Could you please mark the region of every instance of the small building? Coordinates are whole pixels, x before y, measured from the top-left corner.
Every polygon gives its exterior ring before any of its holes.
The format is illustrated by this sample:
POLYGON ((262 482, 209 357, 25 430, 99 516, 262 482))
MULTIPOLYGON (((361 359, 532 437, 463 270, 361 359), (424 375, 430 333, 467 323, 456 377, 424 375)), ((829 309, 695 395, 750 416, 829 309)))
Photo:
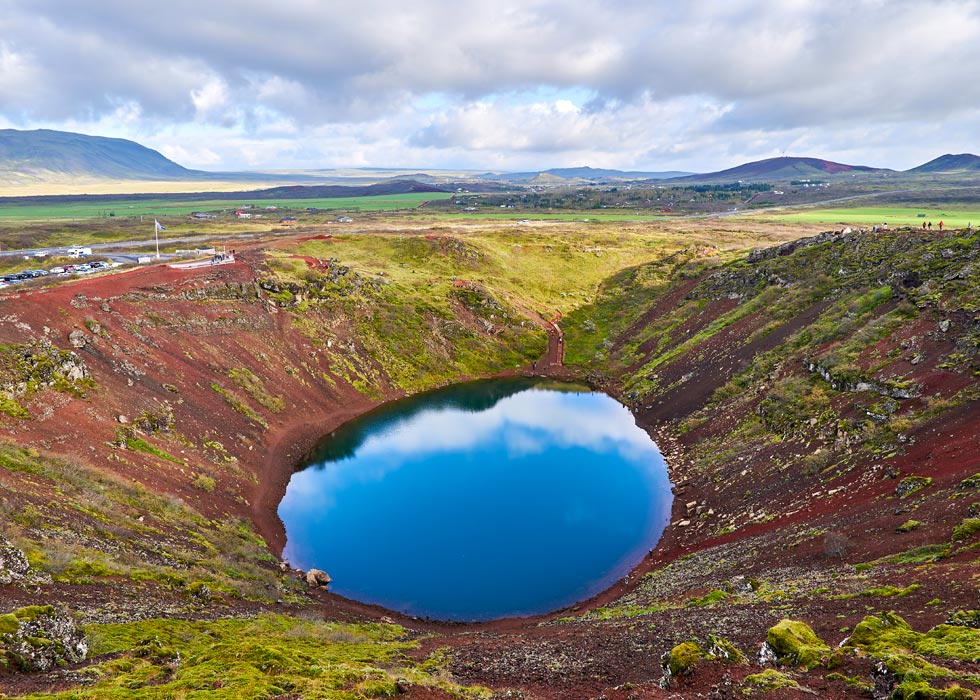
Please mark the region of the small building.
POLYGON ((352 223, 353 219, 347 216, 341 216, 337 218, 337 222, 340 223, 352 223))
POLYGON ((297 220, 295 217, 287 216, 280 219, 279 223, 284 226, 292 226, 296 224, 297 220))

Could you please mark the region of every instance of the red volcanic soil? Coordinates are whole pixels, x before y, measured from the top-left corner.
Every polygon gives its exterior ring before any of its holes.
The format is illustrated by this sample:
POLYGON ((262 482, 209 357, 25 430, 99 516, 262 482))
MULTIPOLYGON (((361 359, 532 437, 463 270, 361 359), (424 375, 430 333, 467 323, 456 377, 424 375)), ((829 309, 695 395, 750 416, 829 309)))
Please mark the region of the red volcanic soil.
MULTIPOLYGON (((909 433, 903 452, 885 461, 856 453, 849 470, 829 475, 800 473, 798 463, 809 447, 792 438, 733 453, 711 473, 693 470, 691 456, 703 442, 738 426, 739 415, 722 414, 683 435, 664 427, 702 408, 727 380, 821 311, 819 303, 773 333, 757 335, 766 318, 750 315, 713 336, 693 357, 680 357, 662 369, 663 386, 678 385, 655 404, 634 406, 638 422, 654 435, 666 456, 676 485, 672 521, 661 542, 626 580, 591 600, 549 615, 476 624, 455 624, 409 618, 322 592, 311 593, 324 617, 337 620, 392 619, 422 634, 420 656, 443 646, 452 649, 451 671, 459 682, 515 690, 514 698, 596 698, 739 697, 738 682, 760 668, 707 663, 666 690, 660 687, 661 655, 677 644, 717 633, 754 658, 771 625, 784 617, 806 620, 829 644, 838 644, 865 614, 897 608, 917 631, 939 624, 950 610, 975 607, 980 570, 975 551, 961 551, 924 569, 882 562, 859 575, 853 567, 921 545, 944 542, 980 494, 959 495, 958 482, 980 470, 980 411, 970 402, 909 433), (927 475, 933 483, 920 494, 901 500, 894 492, 901 477, 927 475), (902 598, 862 597, 861 592, 878 585, 902 588, 918 585, 902 598), (715 590, 730 593, 728 603, 701 605, 695 600, 715 590), (895 529, 911 517, 923 523, 919 529, 899 535, 895 529), (634 610, 635 616, 595 614, 601 606, 634 610), (830 533, 839 534, 839 547, 827 549, 830 533)), ((2 418, 0 428, 9 439, 50 454, 84 461, 155 491, 179 497, 208 516, 234 515, 252 519, 273 551, 280 554, 285 537, 275 511, 292 471, 324 434, 399 393, 383 386, 383 397, 368 399, 342 379, 335 351, 313 343, 255 285, 262 254, 246 249, 233 265, 187 271, 156 266, 0 296, 0 344, 48 341, 62 349, 75 348, 98 387, 81 400, 47 390, 27 402, 35 421, 2 418), (186 456, 190 465, 208 465, 214 458, 202 445, 205 439, 219 440, 241 470, 220 489, 208 494, 190 485, 197 470, 136 453, 119 462, 107 448, 120 425, 143 412, 171 411, 187 444, 169 441, 166 448, 186 456), (237 392, 228 372, 251 367, 285 403, 284 411, 261 413, 265 426, 233 409, 215 386, 237 392)), ((43 595, 89 613, 105 600, 118 601, 122 611, 134 590, 122 582, 104 586, 52 586, 43 595)), ((549 353, 535 365, 535 373, 570 376, 561 363, 563 340, 558 317, 535 320, 550 331, 549 353)), ((924 367, 917 378, 927 396, 945 396, 972 379, 924 367)), ((817 671, 800 677, 800 683, 820 697, 860 697, 862 693, 817 671)), ((708 306, 680 332, 695 334, 735 304, 724 299, 708 306)), ((665 298, 635 325, 626 339, 684 297, 693 282, 665 298)), ((173 593, 151 587, 139 590, 164 615, 175 606, 173 593)), ((28 592, 0 586, 0 602, 7 608, 38 601, 28 592)), ((872 661, 848 656, 839 673, 869 678, 872 661)), ((44 676, 10 682, 17 693, 51 688, 44 676)), ((332 329, 338 344, 357 342, 339 315, 332 329)), ((412 687, 407 698, 448 698, 440 691, 412 687)), ((240 614, 263 608, 259 604, 233 603, 240 614)), ((800 697, 799 692, 783 690, 765 697, 800 697)))

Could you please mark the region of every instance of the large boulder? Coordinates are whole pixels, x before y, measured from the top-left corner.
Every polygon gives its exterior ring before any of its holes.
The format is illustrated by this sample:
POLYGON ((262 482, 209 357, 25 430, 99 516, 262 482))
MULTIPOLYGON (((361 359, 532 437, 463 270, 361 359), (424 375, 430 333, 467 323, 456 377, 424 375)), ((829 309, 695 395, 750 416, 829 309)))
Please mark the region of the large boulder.
POLYGON ((29 606, 0 616, 0 667, 25 671, 48 671, 56 666, 83 661, 86 657, 88 649, 84 636, 76 627, 74 620, 66 611, 50 606, 29 606))
POLYGON ((318 569, 310 569, 306 575, 306 581, 309 587, 313 588, 328 587, 332 579, 326 572, 318 569))

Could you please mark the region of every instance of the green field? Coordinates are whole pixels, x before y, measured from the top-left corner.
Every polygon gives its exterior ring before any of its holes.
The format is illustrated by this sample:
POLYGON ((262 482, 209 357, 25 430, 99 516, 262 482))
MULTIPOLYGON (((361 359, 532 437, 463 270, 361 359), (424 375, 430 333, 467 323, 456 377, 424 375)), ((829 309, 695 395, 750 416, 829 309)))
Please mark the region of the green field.
POLYGON ((587 209, 562 212, 514 209, 498 210, 491 208, 474 211, 460 212, 448 212, 444 210, 437 213, 431 211, 436 217, 451 220, 468 219, 494 221, 519 221, 523 220, 536 221, 583 222, 611 222, 615 221, 634 222, 662 220, 671 218, 662 214, 645 214, 629 209, 615 209, 599 210, 587 209))
POLYGON ((970 225, 980 225, 980 209, 957 207, 941 209, 933 209, 906 207, 869 207, 806 209, 789 213, 772 212, 766 217, 776 220, 812 223, 841 224, 870 227, 887 223, 892 228, 906 226, 921 227, 923 222, 932 222, 934 231, 941 220, 949 228, 964 228, 970 225))
POLYGON ((287 211, 313 207, 323 211, 355 212, 360 211, 386 211, 415 208, 427 201, 450 198, 451 193, 410 193, 361 197, 263 200, 252 200, 245 196, 240 200, 136 200, 121 198, 117 200, 82 202, 0 202, 0 221, 21 221, 63 219, 74 220, 104 217, 111 214, 115 217, 153 216, 157 217, 182 216, 195 212, 231 212, 248 204, 253 205, 253 212, 272 219, 282 212, 262 212, 265 206, 275 206, 279 209, 287 211))

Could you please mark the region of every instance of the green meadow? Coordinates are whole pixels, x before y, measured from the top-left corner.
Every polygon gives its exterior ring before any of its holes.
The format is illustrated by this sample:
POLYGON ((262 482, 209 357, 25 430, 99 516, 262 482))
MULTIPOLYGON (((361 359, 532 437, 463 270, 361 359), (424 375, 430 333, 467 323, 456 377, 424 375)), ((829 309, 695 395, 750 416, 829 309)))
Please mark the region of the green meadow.
POLYGON ((607 222, 616 221, 633 222, 663 220, 670 217, 664 215, 648 214, 639 213, 635 210, 628 209, 588 210, 573 210, 564 212, 512 209, 505 209, 497 210, 489 208, 475 211, 459 212, 440 212, 435 216, 451 220, 469 219, 491 221, 518 221, 527 220, 531 221, 586 222, 607 222))
POLYGON ((121 198, 117 200, 99 201, 37 202, 0 201, 0 221, 23 221, 61 219, 75 220, 110 216, 119 217, 152 216, 157 217, 184 216, 193 212, 231 212, 251 203, 254 213, 273 218, 280 212, 263 212, 264 207, 273 206, 286 211, 310 208, 326 211, 358 212, 385 211, 416 208, 426 201, 449 198, 450 193, 408 193, 403 194, 356 197, 301 199, 253 200, 244 194, 240 200, 148 199, 140 200, 121 198))
POLYGON ((948 208, 939 209, 902 206, 888 207, 867 207, 808 209, 788 213, 772 212, 766 218, 788 222, 822 223, 834 225, 842 224, 866 227, 885 224, 892 228, 906 226, 921 227, 923 222, 932 222, 934 231, 941 220, 949 228, 964 228, 970 225, 980 225, 980 209, 972 208, 968 206, 958 206, 954 204, 948 208))

